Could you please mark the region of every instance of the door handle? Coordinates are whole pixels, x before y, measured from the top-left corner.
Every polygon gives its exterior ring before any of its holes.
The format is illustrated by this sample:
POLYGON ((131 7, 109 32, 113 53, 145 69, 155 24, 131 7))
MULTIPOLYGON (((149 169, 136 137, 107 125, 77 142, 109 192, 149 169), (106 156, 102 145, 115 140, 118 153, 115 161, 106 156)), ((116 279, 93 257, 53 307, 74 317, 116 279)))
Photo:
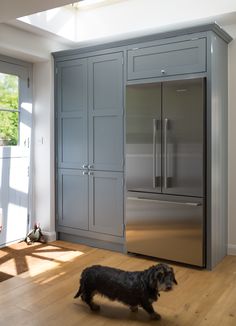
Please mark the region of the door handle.
POLYGON ((152 177, 153 181, 153 188, 156 188, 156 139, 157 123, 157 119, 153 119, 153 179, 152 177))
POLYGON ((195 207, 203 206, 202 205, 202 203, 198 202, 186 202, 176 201, 162 200, 149 198, 141 197, 128 197, 125 199, 130 200, 143 201, 150 202, 154 202, 164 204, 184 205, 195 207))
POLYGON ((167 136, 168 124, 168 120, 169 122, 168 118, 165 118, 164 121, 164 188, 166 189, 168 188, 168 184, 167 180, 168 176, 167 173, 168 163, 167 142, 167 136))
POLYGON ((160 186, 160 176, 157 176, 157 146, 157 136, 158 126, 159 120, 154 118, 153 121, 153 177, 152 175, 153 187, 154 189, 159 186, 160 186))

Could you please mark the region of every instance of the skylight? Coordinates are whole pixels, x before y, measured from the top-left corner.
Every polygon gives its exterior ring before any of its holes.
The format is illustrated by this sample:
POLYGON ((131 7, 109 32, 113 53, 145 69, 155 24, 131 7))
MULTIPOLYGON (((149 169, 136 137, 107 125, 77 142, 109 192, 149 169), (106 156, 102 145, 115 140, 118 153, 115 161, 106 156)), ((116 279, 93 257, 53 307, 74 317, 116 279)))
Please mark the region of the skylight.
POLYGON ((139 33, 151 33, 170 30, 187 26, 217 21, 220 14, 222 16, 236 11, 236 4, 235 0, 226 1, 218 0, 214 0, 214 5, 213 7, 211 1, 207 2, 205 0, 191 1, 191 6, 186 4, 188 0, 179 0, 175 2, 172 0, 109 0, 81 0, 62 7, 53 9, 32 15, 19 18, 21 22, 31 25, 39 29, 61 37, 65 40, 71 41, 71 46, 75 43, 87 42, 93 40, 98 40, 102 38, 123 38, 139 33))

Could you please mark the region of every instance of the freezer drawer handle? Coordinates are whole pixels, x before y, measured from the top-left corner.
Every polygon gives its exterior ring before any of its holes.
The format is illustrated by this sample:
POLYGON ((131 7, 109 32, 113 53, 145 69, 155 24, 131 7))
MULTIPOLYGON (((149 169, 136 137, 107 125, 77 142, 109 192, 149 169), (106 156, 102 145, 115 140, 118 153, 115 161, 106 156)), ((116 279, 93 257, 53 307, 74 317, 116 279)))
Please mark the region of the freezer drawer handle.
POLYGON ((202 203, 196 202, 198 203, 190 202, 185 202, 171 201, 167 201, 155 199, 146 198, 142 197, 127 197, 128 200, 134 200, 156 202, 161 203, 176 204, 192 206, 196 207, 198 206, 202 206, 202 203))

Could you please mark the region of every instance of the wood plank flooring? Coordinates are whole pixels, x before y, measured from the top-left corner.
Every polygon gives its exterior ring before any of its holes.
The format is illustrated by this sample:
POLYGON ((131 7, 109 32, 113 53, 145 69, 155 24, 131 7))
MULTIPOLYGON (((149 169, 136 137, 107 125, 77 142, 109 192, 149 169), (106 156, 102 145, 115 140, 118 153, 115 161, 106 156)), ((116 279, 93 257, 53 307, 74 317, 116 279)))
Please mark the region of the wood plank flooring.
POLYGON ((236 256, 228 256, 212 271, 200 270, 173 265, 178 283, 172 292, 162 293, 158 301, 154 305, 155 310, 159 312, 162 317, 161 321, 151 321, 146 313, 140 308, 137 313, 133 313, 125 306, 120 303, 110 301, 97 295, 94 300, 102 306, 100 312, 94 314, 80 299, 72 299, 79 286, 80 273, 85 267, 95 264, 102 264, 132 271, 145 269, 158 262, 147 259, 123 254, 60 241, 52 242, 48 250, 38 251, 37 257, 47 258, 48 263, 36 264, 32 261, 29 271, 0 283, 0 324, 6 326, 20 325, 41 326, 65 325, 70 326, 74 325, 89 326, 93 325, 100 326, 127 326, 157 325, 180 326, 236 326, 236 256), (64 247, 65 251, 57 250, 57 246, 64 247))

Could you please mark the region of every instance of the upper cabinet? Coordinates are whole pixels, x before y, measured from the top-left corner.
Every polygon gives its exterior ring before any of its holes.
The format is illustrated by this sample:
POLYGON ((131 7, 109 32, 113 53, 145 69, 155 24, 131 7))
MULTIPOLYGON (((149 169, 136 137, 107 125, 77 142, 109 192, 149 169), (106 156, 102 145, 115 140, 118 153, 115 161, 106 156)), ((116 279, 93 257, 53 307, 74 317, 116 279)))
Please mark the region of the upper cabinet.
POLYGON ((82 59, 70 60, 58 63, 57 68, 57 91, 58 145, 58 168, 75 168, 82 169, 88 167, 95 170, 118 171, 123 171, 123 62, 123 53, 119 52, 82 59))
POLYGON ((78 59, 76 60, 64 61, 57 64, 57 86, 56 90, 57 98, 57 106, 56 110, 58 122, 57 135, 58 152, 57 161, 58 167, 63 168, 82 168, 83 164, 88 164, 87 133, 87 104, 88 100, 87 87, 87 59, 78 59))
POLYGON ((139 48, 134 48, 128 51, 128 80, 146 78, 186 74, 206 71, 206 38, 200 38, 198 39, 164 44, 160 44, 150 46, 144 45, 139 48))
POLYGON ((123 171, 123 86, 123 53, 121 52, 92 57, 88 59, 88 103, 89 125, 89 164, 96 170, 123 171))

